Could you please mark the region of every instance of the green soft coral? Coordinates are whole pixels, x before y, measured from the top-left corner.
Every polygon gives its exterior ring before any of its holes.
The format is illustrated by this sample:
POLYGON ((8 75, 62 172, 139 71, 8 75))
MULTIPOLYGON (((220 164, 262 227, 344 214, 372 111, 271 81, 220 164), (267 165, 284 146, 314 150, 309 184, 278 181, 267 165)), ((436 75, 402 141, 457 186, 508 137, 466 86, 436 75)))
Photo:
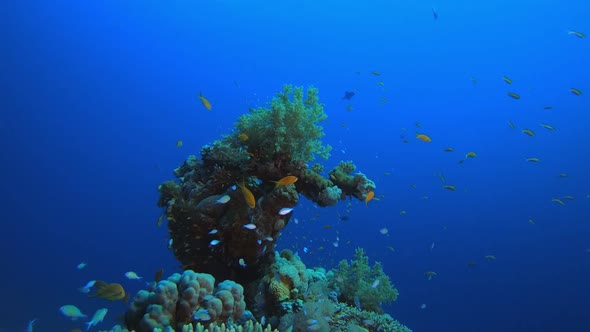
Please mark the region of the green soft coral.
POLYGON ((350 262, 343 260, 339 263, 338 269, 333 270, 334 275, 331 279, 331 285, 339 290, 339 300, 347 303, 351 305, 355 305, 355 296, 359 301, 362 309, 370 311, 381 312, 381 304, 392 302, 396 300, 398 292, 391 283, 389 278, 383 271, 381 264, 377 262, 371 267, 363 249, 357 248, 354 256, 354 260, 350 262))
POLYGON ((303 88, 298 86, 294 88, 290 85, 285 85, 282 91, 273 99, 269 108, 261 108, 251 109, 249 114, 242 115, 238 120, 236 127, 238 134, 246 134, 248 139, 245 143, 251 153, 261 160, 274 160, 277 155, 287 156, 294 162, 305 162, 313 160, 315 155, 328 159, 331 146, 322 144, 320 139, 324 136, 323 128, 317 124, 328 118, 323 109, 323 104, 318 103, 318 90, 312 87, 308 88, 305 98, 303 88))

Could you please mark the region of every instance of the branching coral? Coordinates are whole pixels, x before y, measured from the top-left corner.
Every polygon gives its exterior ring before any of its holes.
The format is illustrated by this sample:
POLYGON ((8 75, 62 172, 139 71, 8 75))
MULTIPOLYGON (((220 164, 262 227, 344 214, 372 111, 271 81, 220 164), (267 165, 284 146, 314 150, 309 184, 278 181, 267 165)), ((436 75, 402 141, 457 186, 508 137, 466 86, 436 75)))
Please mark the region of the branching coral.
POLYGON ((343 260, 339 263, 338 269, 333 270, 333 274, 330 279, 330 286, 339 292, 339 300, 351 305, 359 305, 362 309, 370 311, 381 312, 381 304, 391 302, 396 300, 398 293, 391 283, 389 278, 383 271, 381 264, 377 262, 371 267, 363 249, 357 248, 354 256, 354 260, 350 262, 343 260))

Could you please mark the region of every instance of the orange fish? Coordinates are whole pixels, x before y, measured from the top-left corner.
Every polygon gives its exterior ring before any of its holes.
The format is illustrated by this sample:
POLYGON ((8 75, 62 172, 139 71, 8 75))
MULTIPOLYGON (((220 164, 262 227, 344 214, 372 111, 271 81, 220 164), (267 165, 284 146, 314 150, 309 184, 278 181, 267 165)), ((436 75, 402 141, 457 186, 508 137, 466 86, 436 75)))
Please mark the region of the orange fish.
POLYGON ((365 199, 365 203, 367 207, 369 201, 371 201, 374 197, 374 191, 369 191, 366 196, 365 199))
POLYGON ((431 142, 431 138, 428 135, 424 134, 418 134, 417 133, 416 138, 422 141, 423 142, 431 142))
POLYGON ((247 204, 250 208, 255 208, 255 204, 256 204, 254 195, 252 193, 245 185, 243 181, 242 180, 242 184, 238 184, 241 190, 245 200, 247 204))
POLYGON ((207 110, 211 110, 212 108, 212 106, 210 102, 200 93, 199 96, 199 100, 200 98, 201 102, 203 105, 207 110))
POLYGON ((275 188, 279 187, 280 186, 284 186, 289 185, 294 183, 299 179, 295 176, 289 175, 290 176, 286 176, 277 181, 273 181, 275 184, 275 188))

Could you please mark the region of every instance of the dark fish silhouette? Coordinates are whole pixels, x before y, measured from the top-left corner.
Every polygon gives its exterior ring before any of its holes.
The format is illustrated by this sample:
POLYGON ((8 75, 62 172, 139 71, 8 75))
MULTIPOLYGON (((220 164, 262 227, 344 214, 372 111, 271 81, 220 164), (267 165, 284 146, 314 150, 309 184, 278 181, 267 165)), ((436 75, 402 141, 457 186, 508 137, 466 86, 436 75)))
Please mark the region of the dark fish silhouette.
POLYGON ((355 94, 354 92, 350 91, 345 91, 344 95, 342 99, 350 100, 355 94))
POLYGON ((438 13, 436 9, 434 8, 432 8, 433 16, 436 21, 438 18, 438 13))

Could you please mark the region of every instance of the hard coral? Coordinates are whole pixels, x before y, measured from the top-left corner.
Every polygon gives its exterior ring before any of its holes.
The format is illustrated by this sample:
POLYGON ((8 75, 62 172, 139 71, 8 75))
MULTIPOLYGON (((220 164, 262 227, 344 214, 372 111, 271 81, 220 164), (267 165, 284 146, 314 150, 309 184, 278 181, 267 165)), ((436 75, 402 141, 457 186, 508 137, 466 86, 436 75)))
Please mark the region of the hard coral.
POLYGON ((286 249, 279 253, 275 252, 273 264, 270 267, 266 277, 268 284, 268 290, 269 300, 275 303, 284 301, 290 299, 295 299, 301 296, 307 291, 308 283, 308 271, 298 255, 294 254, 290 250, 286 249))
POLYGON ((275 160, 276 156, 280 154, 288 156, 292 162, 309 161, 314 159, 314 155, 318 155, 325 159, 329 157, 330 146, 323 146, 320 139, 324 134, 322 127, 317 124, 328 117, 323 110, 323 105, 318 102, 318 90, 312 87, 308 88, 305 100, 302 86, 294 88, 290 85, 284 85, 282 93, 278 93, 277 97, 273 98, 270 108, 261 108, 251 109, 249 114, 242 115, 238 120, 236 126, 238 133, 247 133, 249 138, 247 142, 249 150, 259 160, 275 160))
POLYGON ((244 299, 242 286, 230 281, 221 282, 214 290, 214 277, 208 274, 196 273, 190 269, 181 274, 174 274, 166 280, 161 281, 150 291, 141 290, 137 293, 125 317, 127 327, 138 332, 169 328, 179 328, 194 321, 194 313, 201 309, 206 311, 210 318, 207 323, 215 322, 220 323, 238 321, 244 314, 246 305, 244 299))

